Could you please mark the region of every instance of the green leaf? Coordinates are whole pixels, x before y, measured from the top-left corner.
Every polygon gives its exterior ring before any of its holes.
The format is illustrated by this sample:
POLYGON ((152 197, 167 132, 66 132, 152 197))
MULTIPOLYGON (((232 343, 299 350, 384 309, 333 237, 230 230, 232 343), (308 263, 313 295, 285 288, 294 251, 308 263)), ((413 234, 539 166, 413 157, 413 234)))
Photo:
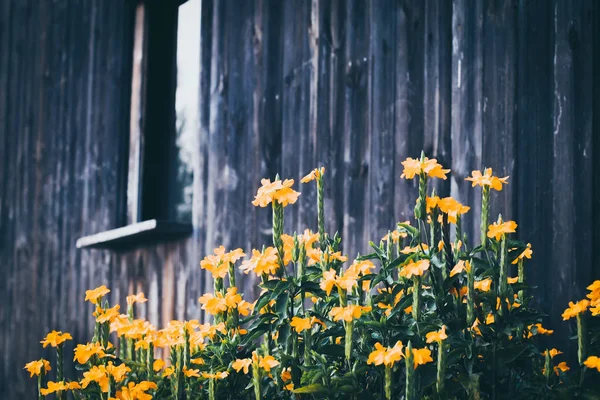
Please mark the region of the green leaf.
POLYGON ((326 391, 326 390, 325 386, 319 383, 318 383, 306 386, 293 390, 292 392, 296 394, 302 394, 321 393, 326 391))

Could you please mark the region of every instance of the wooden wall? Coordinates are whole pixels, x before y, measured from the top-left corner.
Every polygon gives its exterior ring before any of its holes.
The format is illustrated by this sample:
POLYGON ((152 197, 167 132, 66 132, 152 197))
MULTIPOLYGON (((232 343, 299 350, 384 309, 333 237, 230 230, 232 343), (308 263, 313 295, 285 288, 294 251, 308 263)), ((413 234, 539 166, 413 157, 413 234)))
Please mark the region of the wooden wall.
MULTIPOLYGON (((400 180, 403 158, 418 155, 422 148, 454 171, 451 178, 438 184, 438 191, 472 205, 469 230, 477 232, 480 194, 463 180, 474 169, 490 166, 499 174, 511 176, 508 188, 495 196, 491 210, 519 222, 518 237, 533 243, 534 259, 529 268, 551 328, 560 328, 560 314, 570 299, 582 297, 585 285, 600 274, 594 263, 594 245, 600 238, 600 29, 600 4, 591 0, 285 0, 203 0, 201 22, 201 104, 194 183, 194 236, 186 239, 122 253, 74 249, 76 237, 123 225, 125 218, 133 5, 119 0, 13 0, 0 2, 0 319, 0 398, 32 394, 22 365, 38 356, 40 337, 53 328, 69 331, 80 341, 90 337, 89 305, 82 302, 85 289, 106 283, 113 289, 113 300, 123 302, 128 291, 143 290, 151 299, 142 310, 158 326, 174 318, 201 318, 196 298, 212 285, 199 270, 198 261, 218 245, 250 249, 271 241, 269 209, 254 209, 250 203, 261 177, 299 178, 316 166, 327 166, 326 207, 328 230, 342 232, 345 252, 352 256, 367 249, 368 240, 377 240, 400 220, 410 218, 417 193, 413 183, 400 180)), ((316 228, 315 187, 302 184, 300 203, 287 209, 286 231, 316 228)), ((256 292, 255 281, 245 278, 244 292, 256 292)), ((569 330, 562 329, 555 340, 566 339, 569 330)))

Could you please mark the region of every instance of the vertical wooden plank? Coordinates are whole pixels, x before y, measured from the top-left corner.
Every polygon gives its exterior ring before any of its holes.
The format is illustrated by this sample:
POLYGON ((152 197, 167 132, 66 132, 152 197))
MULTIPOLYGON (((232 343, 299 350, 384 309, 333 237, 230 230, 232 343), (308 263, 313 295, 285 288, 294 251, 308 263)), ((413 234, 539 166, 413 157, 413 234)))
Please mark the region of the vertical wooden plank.
POLYGON ((384 235, 393 226, 394 222, 390 214, 390 210, 394 209, 394 187, 396 181, 394 165, 395 161, 395 123, 397 80, 396 60, 397 40, 396 28, 400 18, 398 4, 390 1, 376 1, 370 3, 370 14, 371 18, 369 38, 371 43, 370 76, 370 131, 370 169, 368 190, 370 195, 368 206, 371 216, 368 229, 370 237, 376 240, 384 235))
MULTIPOLYGON (((482 133, 483 140, 482 161, 484 167, 491 167, 496 176, 514 176, 515 167, 516 121, 514 117, 515 110, 517 49, 516 36, 516 15, 515 10, 516 2, 512 0, 488 1, 484 9, 483 42, 483 82, 482 133)), ((506 220, 515 218, 514 212, 515 186, 513 181, 500 192, 492 192, 490 204, 490 219, 494 221, 499 212, 506 220)))
POLYGON ((370 8, 363 0, 351 0, 346 3, 345 56, 344 119, 344 199, 343 206, 344 214, 342 235, 345 251, 363 252, 367 251, 368 237, 367 220, 369 215, 367 210, 368 200, 367 182, 369 170, 369 152, 368 145, 370 134, 369 88, 370 74, 370 57, 368 33, 370 29, 370 8))
POLYGON ((464 229, 471 241, 470 245, 479 245, 479 217, 481 207, 480 190, 471 188, 470 183, 463 180, 470 175, 472 170, 481 168, 482 157, 482 41, 483 1, 478 0, 474 2, 462 0, 454 0, 453 5, 452 34, 453 45, 452 54, 452 160, 451 195, 463 204, 471 205, 470 218, 465 219, 464 229))
MULTIPOLYGON (((584 298, 585 286, 592 278, 592 238, 593 228, 589 223, 592 212, 592 166, 591 162, 592 118, 592 64, 588 62, 592 57, 592 41, 593 35, 590 3, 583 1, 564 2, 558 1, 554 5, 553 15, 554 19, 553 100, 553 140, 554 160, 552 179, 554 188, 552 208, 553 214, 552 238, 553 248, 552 279, 554 295, 550 297, 551 309, 558 310, 566 308, 569 300, 584 298)), ((557 327, 561 321, 560 315, 555 312, 550 315, 550 319, 557 327)), ((565 340, 568 336, 566 331, 561 331, 559 338, 565 340)))
MULTIPOLYGON (((452 167, 451 119, 452 71, 452 2, 428 0, 425 2, 424 21, 425 26, 424 30, 425 40, 423 96, 424 107, 423 116, 423 129, 426 140, 424 148, 428 156, 437 158, 442 165, 452 167)), ((435 180, 434 184, 437 192, 444 196, 450 193, 450 180, 435 180)))

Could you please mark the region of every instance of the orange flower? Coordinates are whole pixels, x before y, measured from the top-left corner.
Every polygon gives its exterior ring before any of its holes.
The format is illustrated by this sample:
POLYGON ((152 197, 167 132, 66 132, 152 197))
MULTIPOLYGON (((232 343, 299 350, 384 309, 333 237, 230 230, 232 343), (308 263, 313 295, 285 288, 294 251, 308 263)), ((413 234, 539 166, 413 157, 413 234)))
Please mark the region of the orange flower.
POLYGON ((554 371, 556 375, 559 375, 559 371, 565 372, 569 370, 570 370, 566 362, 563 361, 553 368, 554 371))
POLYGON ((334 320, 334 321, 338 321, 343 320, 347 322, 351 322, 352 320, 360 318, 362 314, 371 311, 371 306, 349 305, 345 307, 333 307, 330 313, 334 320))
POLYGON ((227 310, 227 305, 225 299, 221 293, 217 293, 217 297, 211 293, 207 293, 202 296, 198 300, 201 305, 202 303, 202 309, 205 310, 212 315, 216 315, 227 310))
POLYGON ((537 334, 544 335, 551 335, 553 332, 553 330, 550 330, 543 327, 541 323, 537 323, 528 326, 528 330, 530 331, 528 335, 528 338, 532 336, 531 330, 535 327, 537 334))
POLYGON ((324 175, 325 171, 325 167, 319 167, 321 168, 316 168, 313 170, 311 172, 301 179, 301 183, 307 183, 313 180, 317 179, 317 180, 321 178, 324 175))
POLYGON ((397 243, 399 242, 401 238, 405 238, 409 235, 405 232, 401 232, 397 230, 393 230, 387 234, 381 239, 384 241, 388 241, 391 235, 392 244, 393 243, 397 243))
POLYGON ((63 382, 57 382, 49 381, 47 385, 47 388, 42 388, 40 393, 44 396, 57 392, 59 392, 67 390, 67 385, 63 382))
POLYGON ((515 232, 518 225, 513 221, 509 221, 505 222, 500 221, 496 222, 489 226, 487 236, 489 238, 494 238, 498 241, 500 240, 503 234, 511 233, 515 232))
POLYGON ((590 305, 590 301, 585 299, 584 299, 576 303, 569 302, 569 307, 562 313, 563 320, 567 320, 571 318, 576 317, 577 315, 586 311, 590 305))
POLYGON ((143 292, 141 292, 136 295, 131 295, 127 296, 126 300, 129 307, 130 307, 135 303, 143 303, 147 301, 143 292))
POLYGON ((80 364, 84 364, 88 362, 88 361, 92 356, 96 355, 100 358, 103 358, 105 355, 104 349, 101 345, 92 343, 86 344, 78 344, 74 351, 74 361, 76 361, 80 364))
POLYGON ((187 377, 189 378, 192 377, 200 377, 200 373, 199 369, 188 369, 185 365, 182 370, 183 374, 187 377))
POLYGON ((426 244, 422 243, 422 244, 414 246, 414 247, 407 246, 400 251, 401 253, 405 254, 409 254, 416 253, 421 251, 426 252, 429 248, 426 244))
POLYGON ((462 205, 461 203, 451 197, 447 197, 440 200, 438 204, 440 210, 448 215, 448 221, 456 224, 458 216, 464 214, 470 210, 470 207, 462 205))
POLYGON ((446 339, 447 339, 446 329, 446 325, 442 326, 441 330, 437 332, 430 332, 426 334, 426 341, 427 343, 440 342, 446 339))
POLYGON ((109 293, 111 291, 104 285, 92 290, 88 290, 85 292, 86 294, 84 301, 90 301, 93 305, 98 305, 98 301, 105 295, 109 293))
POLYGON ((387 366, 392 366, 396 362, 403 358, 403 349, 404 347, 402 342, 398 341, 393 347, 389 348, 384 347, 379 342, 375 344, 375 350, 370 353, 367 362, 369 364, 379 365, 383 364, 387 366))
POLYGON ((243 370, 245 375, 249 373, 249 368, 252 363, 252 359, 248 358, 245 359, 236 359, 232 364, 232 368, 237 372, 241 372, 239 371, 243 370))
POLYGON ((202 372, 202 377, 207 379, 211 379, 220 380, 227 378, 227 376, 230 374, 226 371, 224 371, 222 372, 212 373, 202 372))
POLYGON ((110 322, 121 314, 119 314, 120 305, 116 304, 113 308, 103 309, 97 306, 94 316, 96 316, 96 321, 100 323, 110 322))
POLYGON ((409 279, 414 276, 422 276, 425 271, 429 269, 430 263, 428 259, 424 259, 416 262, 411 261, 405 266, 400 270, 400 275, 409 279))
MULTIPOLYGON (((558 355, 561 354, 563 354, 563 352, 556 349, 557 348, 552 348, 554 349, 549 350, 549 354, 551 358, 553 358, 558 355)), ((543 352, 542 355, 545 356, 548 354, 548 350, 547 350, 543 352)))
POLYGON ((488 168, 484 170, 484 174, 477 170, 472 171, 472 176, 464 179, 472 182, 473 187, 477 185, 482 186, 486 186, 490 187, 495 190, 500 191, 502 190, 502 185, 508 183, 507 180, 510 177, 499 178, 495 176, 492 176, 492 168, 488 168))
POLYGON ((487 278, 482 280, 474 282, 474 288, 483 292, 488 292, 491 288, 492 280, 489 278, 487 278))
POLYGON ((431 351, 427 348, 423 348, 421 349, 413 349, 412 348, 414 369, 416 369, 419 365, 423 365, 430 362, 434 362, 431 356, 431 351))
POLYGON ((44 348, 45 348, 49 345, 53 347, 57 347, 68 340, 72 340, 72 336, 68 333, 63 333, 60 331, 53 330, 52 332, 48 333, 44 340, 39 343, 42 343, 44 348))
POLYGON ((600 371, 600 358, 596 356, 589 356, 584 362, 584 364, 587 368, 592 369, 596 368, 599 373, 600 371))
POLYGON ((153 370, 156 372, 160 371, 165 365, 165 364, 164 360, 160 359, 156 359, 153 363, 153 370))
POLYGON ((442 165, 438 164, 436 159, 430 159, 426 157, 422 161, 419 159, 413 159, 409 157, 401 163, 404 167, 403 172, 400 178, 413 179, 415 175, 419 175, 422 173, 430 177, 435 177, 440 178, 446 180, 446 174, 450 172, 450 169, 443 169, 442 165))
POLYGON ((253 249, 251 259, 242 262, 240 269, 247 275, 251 270, 258 276, 265 274, 274 274, 279 268, 277 249, 268 246, 263 253, 253 249))
POLYGON ((30 377, 33 377, 34 375, 39 376, 42 372, 42 368, 44 372, 44 373, 49 372, 51 369, 50 364, 47 360, 43 359, 33 361, 26 364, 24 368, 25 369, 30 373, 30 377))
POLYGON ((121 391, 117 392, 117 398, 124 400, 151 400, 153 396, 145 392, 151 389, 157 389, 158 387, 156 383, 148 381, 143 381, 137 384, 134 382, 129 382, 127 387, 122 387, 121 391))
POLYGON ((230 263, 234 263, 245 255, 242 249, 239 248, 226 253, 224 245, 214 249, 214 254, 206 256, 200 263, 201 268, 210 271, 214 279, 223 278, 228 274, 230 263))
POLYGON ((258 190, 255 199, 252 203, 255 206, 265 207, 274 200, 278 201, 284 207, 290 204, 294 204, 301 193, 294 191, 291 187, 295 181, 292 179, 286 179, 285 181, 277 180, 272 182, 268 179, 262 179, 261 182, 262 186, 258 190))
POLYGON ((274 357, 270 355, 267 355, 263 357, 259 357, 258 366, 268 372, 270 372, 272 368, 277 367, 280 363, 274 357))
POLYGON ((469 272, 471 267, 470 262, 467 260, 459 260, 452 270, 450 272, 450 277, 452 277, 464 271, 465 271, 469 272))

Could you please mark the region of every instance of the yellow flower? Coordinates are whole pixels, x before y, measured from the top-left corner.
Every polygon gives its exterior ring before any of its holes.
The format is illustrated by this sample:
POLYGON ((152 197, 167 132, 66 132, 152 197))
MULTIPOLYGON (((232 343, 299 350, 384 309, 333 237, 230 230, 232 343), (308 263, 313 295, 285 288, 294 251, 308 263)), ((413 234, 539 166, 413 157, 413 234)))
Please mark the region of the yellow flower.
POLYGON ((283 382, 285 383, 291 380, 292 378, 291 372, 289 367, 282 370, 280 376, 283 382))
POLYGON ((571 369, 567 366, 567 363, 563 361, 553 368, 554 371, 556 375, 559 375, 559 371, 565 372, 571 369))
POLYGON ((301 183, 307 183, 313 180, 317 179, 317 180, 321 178, 324 174, 325 172, 325 168, 323 167, 319 167, 321 168, 316 168, 313 170, 311 172, 301 179, 301 183))
POLYGON ((488 227, 488 231, 487 236, 489 238, 494 238, 498 241, 500 240, 503 234, 511 233, 515 232, 518 225, 513 221, 509 221, 505 222, 499 221, 501 222, 495 222, 488 227))
POLYGON ((122 387, 121 391, 117 392, 117 399, 122 400, 151 400, 153 397, 145 392, 151 389, 157 389, 158 387, 156 383, 148 381, 142 381, 137 384, 134 382, 129 382, 127 387, 122 387))
POLYGON ((260 356, 259 361, 258 363, 259 367, 263 369, 267 372, 270 372, 272 368, 277 367, 280 363, 274 357, 270 355, 265 355, 267 356, 261 357, 260 356))
POLYGON ((391 235, 392 244, 393 243, 397 243, 403 238, 405 238, 409 235, 405 232, 401 232, 397 230, 393 230, 387 234, 382 238, 383 241, 387 241, 389 240, 391 235))
POLYGON ((509 284, 513 284, 518 283, 519 278, 517 277, 509 277, 508 276, 507 281, 509 284))
POLYGON ((403 358, 404 355, 403 350, 404 347, 402 342, 398 341, 393 347, 387 348, 378 343, 375 344, 375 350, 371 352, 368 358, 367 363, 368 364, 392 366, 396 362, 403 358))
POLYGON ((225 299, 221 293, 217 293, 217 296, 215 296, 211 293, 207 293, 202 296, 198 300, 201 305, 202 303, 202 309, 205 310, 212 315, 216 315, 227 310, 227 305, 225 299))
MULTIPOLYGON (((563 354, 563 352, 556 349, 556 348, 552 348, 554 349, 549 350, 550 357, 553 358, 558 355, 561 354, 563 354)), ((545 355, 548 354, 548 350, 547 350, 542 353, 543 356, 547 356, 545 355)))
POLYGON ((527 327, 529 331, 528 338, 532 336, 531 330, 536 327, 536 330, 537 334, 544 335, 551 335, 553 332, 553 330, 547 329, 543 327, 541 323, 535 323, 537 324, 532 324, 527 327))
POLYGON ((345 307, 333 307, 330 313, 334 320, 334 321, 338 321, 343 320, 347 322, 351 322, 352 320, 360 318, 363 313, 370 312, 372 308, 369 306, 349 305, 345 307))
POLYGON ((599 373, 600 371, 600 358, 596 356, 589 356, 584 362, 584 364, 587 368, 592 369, 597 369, 599 373))
POLYGON ((167 377, 171 376, 174 372, 174 368, 172 367, 167 367, 163 372, 163 377, 167 377))
POLYGON ((482 280, 474 282, 474 288, 483 292, 488 292, 491 288, 492 280, 489 278, 487 278, 482 280))
POLYGON ((97 306, 94 316, 96 316, 96 321, 99 323, 111 322, 114 319, 119 316, 119 312, 120 306, 118 304, 111 308, 105 309, 98 307, 97 306))
POLYGON ((452 197, 447 197, 439 200, 438 205, 441 211, 448 215, 448 221, 452 223, 457 223, 457 217, 464 214, 470 210, 470 207, 463 205, 452 197))
POLYGON ((430 362, 434 362, 431 356, 431 351, 427 348, 423 348, 421 349, 412 349, 413 355, 413 359, 414 369, 416 369, 418 365, 423 365, 430 362))
POLYGON ((102 392, 107 392, 108 390, 109 380, 105 365, 99 366, 94 366, 89 370, 83 373, 83 378, 80 383, 82 388, 85 389, 90 383, 95 382, 100 386, 102 392))
POLYGON ((301 193, 294 191, 291 187, 295 181, 292 179, 286 179, 285 181, 277 180, 272 182, 268 179, 262 179, 261 182, 262 186, 258 190, 255 199, 252 203, 255 206, 265 207, 273 201, 277 201, 284 207, 290 204, 294 204, 301 193))
POLYGON ((527 243, 527 247, 519 254, 517 258, 515 258, 512 262, 512 264, 516 264, 520 261, 519 260, 526 258, 530 260, 533 252, 531 248, 531 244, 529 243, 527 243))
POLYGON ((294 316, 290 322, 290 326, 295 329, 297 333, 301 333, 305 330, 309 330, 311 329, 313 324, 312 319, 313 321, 314 317, 312 318, 306 317, 308 318, 302 318, 295 316, 294 316))
POLYGON ((579 314, 585 312, 588 308, 590 304, 589 300, 584 299, 576 303, 570 302, 569 303, 569 307, 562 313, 563 320, 567 320, 571 318, 575 317, 579 314))
POLYGON ((477 185, 482 186, 488 186, 495 190, 500 191, 502 190, 502 185, 507 183, 508 176, 501 178, 492 175, 492 168, 488 168, 484 170, 484 174, 477 170, 472 171, 472 176, 464 179, 472 182, 473 187, 477 185))
POLYGON ((430 332, 426 334, 426 341, 427 343, 440 342, 446 339, 447 339, 446 328, 444 324, 439 332, 430 332))
POLYGON ((26 364, 24 368, 25 369, 30 373, 30 377, 33 377, 34 375, 39 376, 42 372, 42 367, 45 373, 50 371, 51 369, 50 364, 47 360, 43 359, 39 360, 33 361, 26 364))
POLYGON ((357 285, 359 271, 353 268, 350 268, 344 272, 343 275, 339 276, 336 280, 336 285, 341 288, 349 292, 357 285))
POLYGON ((188 368, 184 366, 182 370, 183 374, 187 377, 189 378, 192 377, 200 377, 200 373, 199 369, 188 369, 188 368))
POLYGON ((200 358, 194 358, 190 360, 190 364, 191 363, 195 365, 204 365, 205 363, 204 359, 200 358))
POLYGON ((52 332, 48 333, 44 340, 39 343, 42 343, 44 348, 45 348, 49 345, 53 347, 57 347, 63 343, 68 340, 72 340, 71 334, 67 333, 63 333, 60 331, 53 330, 52 332))
POLYGON ((495 318, 493 314, 491 313, 487 315, 485 323, 487 325, 493 324, 495 322, 495 318))
POLYGON ((400 275, 409 279, 414 276, 422 276, 425 271, 429 269, 430 263, 428 259, 423 259, 416 262, 412 261, 412 260, 405 266, 400 270, 400 275))
POLYGON ((419 175, 422 173, 431 177, 435 177, 439 178, 446 179, 446 174, 450 172, 450 169, 443 169, 442 165, 438 164, 436 159, 429 159, 425 157, 422 163, 420 159, 413 159, 409 157, 401 163, 404 167, 403 172, 400 178, 413 179, 415 175, 419 175))
POLYGON ((464 271, 465 271, 469 272, 471 267, 470 262, 467 260, 459 260, 452 270, 450 272, 450 277, 452 277, 464 271))
POLYGON ((320 288, 325 291, 326 291, 327 295, 329 296, 333 288, 336 283, 336 272, 333 268, 328 271, 323 272, 323 277, 321 282, 320 283, 320 288))
POLYGON ((99 356, 102 359, 105 355, 104 349, 101 345, 92 343, 86 344, 78 344, 74 351, 74 358, 73 360, 78 362, 79 364, 83 364, 87 363, 90 358, 95 355, 99 356))
POLYGON ((201 268, 209 271, 215 279, 220 278, 224 278, 228 273, 230 264, 234 263, 245 255, 242 249, 239 248, 226 253, 224 245, 214 249, 214 254, 206 256, 200 263, 201 268))
POLYGON ((41 394, 45 396, 46 396, 53 393, 62 391, 67 390, 67 385, 63 382, 57 382, 49 381, 47 385, 47 388, 42 388, 41 390, 41 394))
POLYGON ((143 303, 147 301, 143 292, 141 292, 136 295, 130 295, 126 297, 127 304, 130 308, 134 303, 143 303))
POLYGON ((111 291, 104 285, 92 290, 88 290, 84 293, 86 293, 85 300, 83 301, 90 301, 93 305, 98 305, 98 301, 105 295, 109 293, 111 291))
POLYGON ((248 358, 245 359, 237 359, 232 363, 232 367, 236 372, 240 372, 240 370, 244 370, 244 374, 249 374, 249 368, 252 363, 252 359, 248 358))
POLYGON ((243 300, 237 304, 238 311, 240 315, 244 316, 248 316, 252 311, 254 307, 254 303, 250 303, 244 300, 243 300))
POLYGON ((165 364, 164 360, 160 359, 156 359, 153 363, 153 370, 156 372, 160 371, 164 366, 165 364))
POLYGON ((404 247, 400 252, 404 254, 409 254, 416 253, 421 251, 425 252, 429 249, 427 245, 425 244, 421 244, 413 247, 412 248, 409 246, 404 247))
POLYGON ((251 270, 258 276, 262 276, 262 274, 274 274, 279 268, 278 256, 277 249, 268 246, 262 253, 257 250, 252 249, 252 258, 241 263, 240 269, 247 275, 251 270))

